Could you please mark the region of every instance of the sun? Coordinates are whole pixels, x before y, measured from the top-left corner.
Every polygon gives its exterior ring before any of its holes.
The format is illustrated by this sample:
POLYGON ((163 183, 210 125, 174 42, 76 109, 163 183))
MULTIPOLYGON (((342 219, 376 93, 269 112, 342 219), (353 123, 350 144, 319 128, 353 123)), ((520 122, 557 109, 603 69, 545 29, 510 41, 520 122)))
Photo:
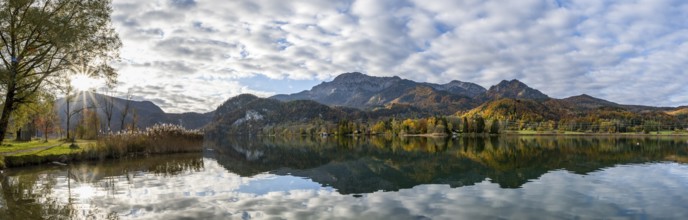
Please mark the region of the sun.
POLYGON ((82 200, 87 200, 91 199, 97 194, 97 190, 93 187, 85 184, 82 185, 77 187, 73 189, 73 193, 77 196, 75 197, 78 198, 82 200))
POLYGON ((74 75, 71 79, 71 84, 74 89, 78 91, 86 91, 97 88, 98 87, 103 84, 102 80, 92 78, 86 75, 82 74, 74 75))

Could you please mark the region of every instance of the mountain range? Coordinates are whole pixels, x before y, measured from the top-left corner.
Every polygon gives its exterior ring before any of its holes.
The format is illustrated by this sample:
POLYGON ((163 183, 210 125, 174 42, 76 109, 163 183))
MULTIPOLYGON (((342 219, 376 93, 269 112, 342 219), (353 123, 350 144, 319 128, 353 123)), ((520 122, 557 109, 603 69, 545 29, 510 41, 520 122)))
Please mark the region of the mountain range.
POLYGON ((393 117, 397 118, 422 117, 441 115, 452 115, 464 117, 472 117, 478 115, 486 118, 501 119, 521 119, 531 121, 543 121, 576 120, 580 119, 591 120, 596 118, 633 120, 651 117, 675 124, 686 124, 688 117, 688 107, 658 107, 620 104, 597 98, 584 94, 561 99, 552 98, 541 92, 517 80, 504 80, 488 89, 474 83, 453 80, 445 84, 437 84, 422 82, 416 82, 398 77, 377 77, 355 72, 341 74, 329 82, 324 82, 308 90, 293 94, 277 95, 267 98, 243 95, 230 99, 216 110, 213 122, 207 128, 211 130, 220 130, 224 133, 256 132, 267 126, 304 123, 314 119, 332 122, 347 120, 369 121, 393 117))
POLYGON ((411 81, 397 77, 377 77, 355 72, 341 74, 330 82, 324 82, 308 90, 288 95, 277 95, 270 98, 282 101, 303 100, 312 100, 326 105, 350 107, 365 110, 370 110, 395 104, 401 104, 416 107, 430 114, 454 114, 458 112, 471 110, 477 107, 504 99, 533 101, 557 110, 568 110, 577 112, 586 111, 603 107, 617 108, 633 112, 654 111, 660 111, 667 112, 685 108, 687 106, 677 107, 658 107, 635 105, 624 105, 593 97, 586 94, 560 99, 552 98, 538 90, 530 87, 516 79, 503 81, 486 89, 474 83, 453 80, 446 84, 437 84, 411 81))
POLYGON ((277 95, 270 98, 282 101, 305 100, 312 100, 326 105, 351 107, 363 110, 368 110, 388 106, 392 104, 401 104, 408 105, 423 109, 430 113, 447 115, 474 108, 486 102, 507 98, 518 99, 527 99, 539 101, 546 101, 552 99, 540 91, 529 87, 518 80, 504 81, 487 89, 474 83, 453 80, 445 84, 437 84, 411 81, 397 77, 375 77, 355 72, 340 75, 330 82, 324 82, 308 90, 288 95, 277 95))
MULTIPOLYGON (((118 98, 91 92, 79 92, 70 103, 70 112, 73 114, 70 127, 72 127, 79 122, 81 116, 81 112, 86 109, 96 111, 100 120, 102 129, 106 131, 106 114, 104 110, 108 102, 112 104, 112 110, 111 127, 112 131, 119 131, 122 127, 122 120, 124 110, 128 102, 129 110, 125 117, 125 126, 132 124, 136 114, 136 126, 139 128, 145 128, 157 124, 177 124, 189 129, 200 129, 207 125, 213 117, 214 112, 202 113, 166 113, 160 107, 149 101, 137 101, 118 98)), ((56 101, 56 110, 61 120, 62 127, 66 126, 67 116, 67 104, 66 99, 62 98, 56 101)))
POLYGON ((341 74, 330 82, 324 82, 308 90, 289 95, 277 95, 270 98, 282 101, 305 100, 312 100, 326 105, 356 108, 364 110, 385 107, 395 104, 408 105, 425 109, 444 114, 451 114, 459 110, 471 108, 477 106, 476 98, 484 94, 486 89, 476 84, 458 81, 455 80, 445 84, 420 83, 398 77, 375 77, 356 72, 341 74))
MULTIPOLYGON (((166 113, 159 107, 150 101, 133 101, 111 97, 95 93, 81 94, 90 98, 77 99, 72 106, 92 106, 96 103, 105 103, 110 99, 114 104, 114 113, 112 121, 113 131, 120 127, 121 113, 128 101, 137 115, 139 128, 159 123, 181 124, 185 127, 193 129, 203 128, 211 132, 230 133, 236 134, 257 132, 266 127, 288 124, 310 123, 314 121, 335 122, 346 120, 368 121, 394 117, 399 118, 409 118, 452 115, 466 117, 478 115, 488 118, 503 119, 523 119, 532 121, 559 120, 575 118, 594 117, 611 118, 616 117, 635 118, 648 117, 663 118, 685 124, 688 119, 688 107, 658 107, 620 104, 597 98, 584 94, 561 99, 552 98, 541 92, 517 80, 504 80, 488 89, 474 83, 453 80, 445 84, 438 84, 412 81, 398 77, 377 77, 355 72, 341 74, 329 82, 324 82, 300 93, 276 95, 268 98, 261 98, 254 95, 245 94, 230 98, 214 111, 203 113, 192 113, 174 114, 166 113)), ((58 104, 60 115, 65 123, 65 99, 59 99, 58 104)), ((134 115, 130 113, 126 117, 125 123, 131 123, 134 115)), ((105 118, 105 114, 99 110, 99 118, 105 118)))

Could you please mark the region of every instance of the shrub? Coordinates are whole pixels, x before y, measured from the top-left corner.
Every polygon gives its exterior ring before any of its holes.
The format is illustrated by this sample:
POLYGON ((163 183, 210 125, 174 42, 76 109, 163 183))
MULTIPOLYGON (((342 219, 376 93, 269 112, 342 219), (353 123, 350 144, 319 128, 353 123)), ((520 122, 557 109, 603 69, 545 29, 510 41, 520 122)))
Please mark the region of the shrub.
POLYGON ((142 131, 131 131, 118 133, 106 136, 98 139, 96 145, 84 147, 83 150, 75 149, 70 146, 68 149, 79 151, 72 152, 42 155, 33 154, 10 156, 4 158, 0 155, 0 169, 7 167, 14 167, 53 162, 65 162, 83 160, 102 160, 108 158, 120 158, 139 155, 190 152, 198 152, 202 151, 203 141, 203 133, 197 130, 187 130, 180 126, 164 124, 154 126, 142 131))
POLYGON ((104 137, 98 140, 98 144, 94 150, 101 152, 106 152, 109 157, 119 158, 131 154, 153 154, 168 153, 191 152, 202 150, 203 133, 197 130, 188 130, 178 125, 162 124, 153 126, 141 131, 131 131, 114 134, 104 137))

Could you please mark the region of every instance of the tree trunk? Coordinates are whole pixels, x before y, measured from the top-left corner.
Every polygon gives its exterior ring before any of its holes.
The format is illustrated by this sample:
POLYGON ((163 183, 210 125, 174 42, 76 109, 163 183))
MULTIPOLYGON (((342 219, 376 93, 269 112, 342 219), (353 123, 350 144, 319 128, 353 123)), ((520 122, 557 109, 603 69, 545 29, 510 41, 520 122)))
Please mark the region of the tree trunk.
POLYGON ((49 126, 46 124, 44 128, 44 133, 43 131, 45 142, 48 142, 48 136, 49 126))
POLYGON ((67 140, 71 140, 70 137, 70 125, 72 114, 70 107, 70 104, 71 100, 69 97, 70 94, 69 93, 67 94, 68 98, 64 99, 66 100, 66 118, 67 116, 66 125, 66 138, 67 140))
POLYGON ((8 90, 7 94, 5 98, 5 104, 3 107, 2 114, 0 117, 0 144, 2 144, 5 138, 6 133, 8 128, 10 116, 13 110, 15 92, 14 90, 14 86, 12 85, 8 90))

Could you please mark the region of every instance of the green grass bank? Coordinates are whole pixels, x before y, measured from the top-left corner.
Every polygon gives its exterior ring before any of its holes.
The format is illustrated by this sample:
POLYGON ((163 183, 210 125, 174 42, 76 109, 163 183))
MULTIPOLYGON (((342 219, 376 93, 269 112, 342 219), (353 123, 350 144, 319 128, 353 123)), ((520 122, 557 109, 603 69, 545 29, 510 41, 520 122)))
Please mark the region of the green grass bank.
POLYGON ((202 152, 203 140, 203 134, 196 130, 187 130, 177 125, 157 125, 145 130, 125 132, 107 135, 94 140, 79 140, 74 143, 56 140, 23 142, 10 142, 0 148, 0 169, 49 163, 64 164, 75 161, 113 159, 142 156, 154 154, 166 154, 192 152, 202 152))

